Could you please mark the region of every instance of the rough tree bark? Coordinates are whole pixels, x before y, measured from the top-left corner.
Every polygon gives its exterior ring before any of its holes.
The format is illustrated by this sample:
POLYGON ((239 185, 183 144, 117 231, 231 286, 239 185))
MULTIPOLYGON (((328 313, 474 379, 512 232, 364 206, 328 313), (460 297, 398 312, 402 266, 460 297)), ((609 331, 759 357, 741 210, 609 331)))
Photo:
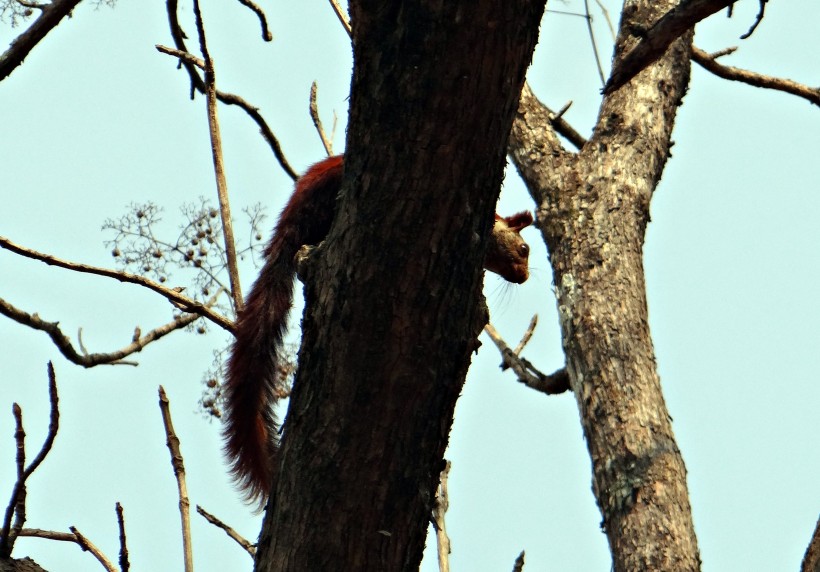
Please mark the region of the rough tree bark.
POLYGON ((506 145, 524 77, 536 40, 545 0, 455 0, 447 2, 358 0, 350 3, 353 28, 354 61, 345 179, 336 220, 327 239, 302 264, 306 303, 298 371, 282 440, 281 462, 259 543, 257 570, 416 570, 419 565, 454 408, 487 311, 481 293, 481 267, 504 167, 506 145))
MULTIPOLYGON (((648 324, 642 253, 651 197, 668 158, 674 119, 689 81, 691 32, 672 43, 663 56, 620 89, 604 97, 594 134, 576 155, 564 150, 546 120, 546 111, 526 87, 511 138, 511 154, 538 205, 539 226, 549 249, 570 383, 575 394, 593 466, 593 487, 617 571, 654 570, 692 571, 701 567, 688 498, 685 466, 675 441, 660 386, 648 324)), ((626 1, 615 53, 616 63, 636 40, 628 31, 653 24, 674 2, 626 1)))

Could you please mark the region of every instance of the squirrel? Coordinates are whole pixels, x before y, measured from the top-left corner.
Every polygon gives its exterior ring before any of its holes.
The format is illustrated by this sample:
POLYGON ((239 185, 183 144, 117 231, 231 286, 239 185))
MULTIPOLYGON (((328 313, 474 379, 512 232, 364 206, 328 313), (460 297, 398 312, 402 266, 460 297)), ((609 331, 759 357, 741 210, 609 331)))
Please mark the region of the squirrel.
MULTIPOLYGON (((341 188, 343 173, 343 155, 328 158, 310 167, 297 182, 293 193, 281 214, 271 240, 264 252, 265 262, 236 321, 235 340, 227 364, 224 394, 225 405, 224 450, 231 463, 231 472, 239 488, 244 491, 247 501, 262 506, 269 494, 277 464, 278 438, 277 420, 272 409, 278 399, 275 384, 282 361, 280 354, 289 311, 292 305, 297 252, 304 245, 317 245, 326 237, 334 217, 337 194, 341 188)), ((532 213, 526 211, 507 217, 496 216, 483 267, 511 282, 519 284, 527 280, 529 247, 518 233, 533 222, 532 213)))

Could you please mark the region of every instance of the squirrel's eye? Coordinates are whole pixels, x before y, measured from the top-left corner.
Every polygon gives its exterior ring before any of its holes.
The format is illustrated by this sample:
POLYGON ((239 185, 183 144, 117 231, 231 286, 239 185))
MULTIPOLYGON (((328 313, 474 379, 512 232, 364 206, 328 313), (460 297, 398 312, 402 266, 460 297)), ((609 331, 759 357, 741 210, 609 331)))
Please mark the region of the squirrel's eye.
POLYGON ((527 256, 529 253, 529 248, 528 244, 525 243, 520 246, 520 252, 521 256, 527 256))

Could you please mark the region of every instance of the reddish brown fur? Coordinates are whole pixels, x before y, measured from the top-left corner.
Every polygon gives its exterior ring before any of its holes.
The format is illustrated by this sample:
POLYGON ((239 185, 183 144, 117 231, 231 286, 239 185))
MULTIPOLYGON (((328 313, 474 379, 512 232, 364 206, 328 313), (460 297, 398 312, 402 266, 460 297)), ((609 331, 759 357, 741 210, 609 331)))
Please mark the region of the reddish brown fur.
MULTIPOLYGON (((335 201, 342 182, 343 157, 339 155, 324 160, 312 166, 298 181, 294 192, 282 213, 270 243, 265 252, 266 261, 247 298, 245 308, 237 318, 236 337, 227 366, 225 394, 225 451, 231 463, 233 476, 249 501, 262 504, 268 496, 278 465, 278 434, 277 421, 272 409, 277 399, 275 388, 283 336, 286 330, 288 313, 292 304, 296 254, 301 246, 318 244, 327 235, 335 213, 335 201)), ((504 218, 497 215, 487 252, 484 267, 511 282, 522 283, 528 278, 528 246, 518 233, 534 220, 528 211, 504 218)))

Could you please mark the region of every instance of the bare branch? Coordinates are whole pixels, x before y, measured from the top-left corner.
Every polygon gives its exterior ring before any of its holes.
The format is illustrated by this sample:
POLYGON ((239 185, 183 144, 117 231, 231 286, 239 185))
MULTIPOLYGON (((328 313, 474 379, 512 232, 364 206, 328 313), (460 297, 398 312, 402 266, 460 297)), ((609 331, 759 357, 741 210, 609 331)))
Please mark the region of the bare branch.
POLYGON ((214 65, 208 50, 203 21, 198 0, 194 0, 194 10, 200 47, 205 63, 205 73, 207 112, 213 162, 219 203, 228 273, 231 287, 231 294, 234 308, 237 314, 242 310, 244 300, 242 295, 237 264, 237 258, 223 157, 221 137, 217 114, 216 82, 214 65))
POLYGON ((142 276, 63 260, 16 244, 4 237, 0 236, 0 247, 25 257, 40 261, 46 264, 78 272, 98 275, 116 279, 121 282, 137 284, 158 293, 176 305, 184 311, 204 317, 227 331, 233 333, 234 325, 229 319, 215 312, 206 305, 191 299, 172 288, 168 288, 142 276))
POLYGON ((491 324, 487 324, 484 329, 498 348, 502 356, 502 369, 511 368, 516 375, 519 381, 528 387, 549 395, 559 394, 569 390, 570 388, 568 375, 564 367, 549 375, 544 374, 538 370, 526 359, 516 355, 509 347, 497 331, 491 324))
POLYGON ((631 32, 640 38, 638 43, 621 58, 616 60, 609 79, 603 90, 605 94, 611 93, 629 81, 642 70, 657 60, 675 40, 702 20, 716 12, 734 3, 736 0, 683 0, 647 29, 635 29, 631 32))
POLYGON ((764 75, 738 68, 722 65, 715 60, 719 57, 732 52, 735 48, 724 50, 711 55, 692 45, 692 59, 702 67, 721 78, 748 84, 753 86, 785 92, 803 98, 815 105, 820 105, 820 88, 812 88, 791 80, 764 75))
POLYGON ((41 13, 28 29, 15 39, 0 57, 0 82, 7 77, 21 64, 31 51, 51 30, 57 26, 64 17, 70 14, 73 9, 82 0, 53 0, 48 4, 40 7, 41 13))
POLYGON ((70 527, 72 533, 61 532, 32 528, 27 528, 20 530, 19 535, 21 537, 40 538, 64 542, 71 542, 77 544, 85 551, 91 552, 103 565, 107 570, 116 572, 116 569, 110 561, 100 552, 98 548, 94 545, 74 527, 70 527))
POLYGON ((120 572, 129 572, 130 564, 128 557, 128 553, 125 530, 123 509, 121 504, 117 501, 115 508, 118 523, 120 547, 119 558, 120 572))
POLYGON ((36 314, 30 314, 17 308, 0 298, 0 313, 21 324, 37 330, 46 332, 63 355, 71 362, 89 368, 104 364, 117 365, 136 365, 136 362, 125 362, 121 360, 134 353, 140 352, 144 347, 172 332, 184 327, 200 318, 197 314, 188 313, 179 315, 170 322, 152 330, 121 349, 104 353, 79 353, 74 347, 70 339, 59 329, 59 322, 49 322, 42 319, 36 314))
POLYGON ((334 12, 350 38, 352 38, 352 28, 350 23, 349 18, 339 4, 337 0, 329 0, 334 12))
POLYGON ((171 455, 172 465, 178 486, 179 508, 181 516, 185 572, 193 572, 193 556, 191 540, 190 517, 190 504, 187 491, 184 463, 180 448, 180 442, 173 427, 169 401, 163 387, 159 386, 159 401, 166 437, 166 443, 171 455))
POLYGON ((317 92, 318 88, 316 80, 311 85, 309 100, 309 112, 315 127, 327 154, 329 156, 333 155, 332 144, 328 139, 324 131, 318 110, 317 99, 317 92))
POLYGON ((69 530, 75 535, 77 544, 85 551, 89 551, 102 565, 108 572, 117 572, 116 568, 113 564, 102 552, 98 547, 92 543, 89 539, 79 532, 77 528, 70 525, 69 530))
POLYGON ((18 404, 13 404, 13 412, 16 422, 15 439, 17 446, 17 481, 13 489, 11 499, 5 513, 0 541, 0 558, 9 557, 13 549, 14 541, 25 523, 25 513, 26 481, 40 465, 51 449, 59 427, 59 414, 55 372, 52 363, 48 362, 50 417, 47 435, 42 447, 32 462, 24 470, 25 460, 25 434, 22 421, 22 411, 18 404), (11 526, 12 513, 16 511, 17 515, 13 530, 11 526))
POLYGON ((199 504, 196 507, 197 512, 202 516, 210 523, 220 528, 231 538, 247 551, 252 558, 256 553, 256 546, 240 535, 232 528, 213 515, 204 510, 199 504))
POLYGON ((602 85, 604 85, 606 81, 603 70, 592 26, 592 18, 590 14, 588 0, 584 0, 585 18, 596 65, 602 85))
POLYGON ((523 572, 524 567, 525 551, 522 550, 516 559, 514 563, 513 572, 523 572))
MULTIPOLYGON (((218 100, 228 105, 236 105, 245 111, 256 123, 260 129, 262 135, 270 147, 275 157, 284 170, 294 181, 298 179, 299 175, 289 163, 285 156, 279 141, 262 116, 258 108, 251 105, 242 98, 236 95, 217 91, 216 95, 218 100)), ((166 5, 170 29, 176 48, 182 53, 189 53, 184 41, 186 36, 180 25, 177 14, 178 0, 166 0, 166 5)), ((205 94, 206 88, 204 80, 200 77, 195 63, 182 59, 182 63, 189 75, 191 82, 191 98, 195 91, 205 94)))
POLYGON ((449 507, 449 499, 447 487, 448 476, 451 465, 450 460, 445 460, 445 466, 440 475, 440 483, 436 493, 435 501, 432 513, 432 522, 436 532, 437 548, 439 567, 439 572, 449 572, 449 556, 451 552, 451 548, 449 536, 447 535, 445 523, 445 515, 449 507))
POLYGON ((272 41, 273 37, 269 29, 266 17, 262 9, 251 0, 237 0, 243 5, 252 10, 257 16, 260 22, 262 33, 262 37, 264 41, 268 42, 272 41))
POLYGON ((538 322, 538 318, 537 314, 534 314, 527 329, 521 339, 519 343, 513 351, 515 356, 519 356, 527 344, 531 339, 538 322))
POLYGON ((178 50, 158 44, 154 47, 162 53, 174 56, 185 62, 195 66, 204 71, 205 69, 205 62, 201 59, 190 53, 178 50))
POLYGON ((759 0, 759 11, 756 16, 755 21, 750 28, 746 33, 740 36, 740 39, 746 39, 750 37, 754 32, 761 22, 764 16, 766 4, 769 0, 759 0))

